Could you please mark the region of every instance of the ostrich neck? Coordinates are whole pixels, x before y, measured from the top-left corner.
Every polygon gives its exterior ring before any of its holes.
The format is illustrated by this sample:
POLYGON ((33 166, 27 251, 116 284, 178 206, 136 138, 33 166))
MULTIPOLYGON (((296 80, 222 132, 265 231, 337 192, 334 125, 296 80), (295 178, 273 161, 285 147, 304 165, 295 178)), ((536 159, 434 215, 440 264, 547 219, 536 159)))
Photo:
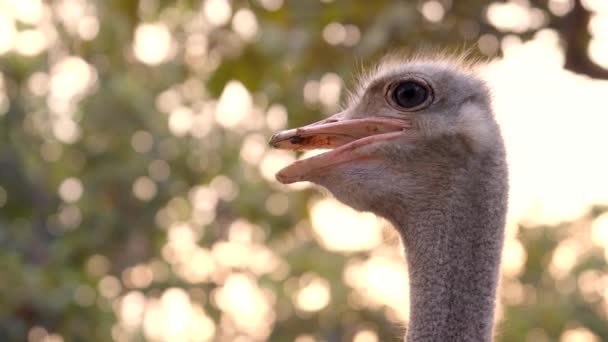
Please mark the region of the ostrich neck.
POLYGON ((402 234, 406 252, 410 281, 410 318, 406 341, 410 342, 431 341, 492 341, 496 289, 498 280, 506 210, 506 173, 504 165, 491 163, 490 170, 479 169, 475 177, 458 175, 452 178, 461 180, 444 187, 445 191, 431 196, 430 200, 418 203, 433 203, 429 206, 404 209, 392 220, 402 234))

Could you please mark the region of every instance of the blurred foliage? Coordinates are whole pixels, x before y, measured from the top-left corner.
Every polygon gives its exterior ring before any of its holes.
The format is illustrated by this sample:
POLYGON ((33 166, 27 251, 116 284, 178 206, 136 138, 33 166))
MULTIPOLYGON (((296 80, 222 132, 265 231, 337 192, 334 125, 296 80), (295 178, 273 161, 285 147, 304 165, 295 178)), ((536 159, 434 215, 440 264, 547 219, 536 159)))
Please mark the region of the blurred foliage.
MULTIPOLYGON (((103 1, 65 0, 43 2, 44 17, 38 21, 16 20, 17 31, 40 30, 48 44, 35 53, 14 49, 0 55, 0 266, 0 341, 42 340, 46 333, 56 334, 69 341, 143 340, 147 335, 142 327, 129 330, 120 325, 121 297, 138 290, 148 298, 158 298, 169 288, 183 288, 214 322, 215 340, 234 341, 245 332, 234 331, 214 297, 229 271, 246 274, 275 299, 269 341, 292 341, 305 333, 325 341, 349 341, 363 326, 375 330, 380 341, 397 340, 402 336, 400 324, 387 318, 385 306, 353 308, 343 276, 344 266, 353 258, 365 259, 369 252, 337 253, 325 250, 314 238, 305 219, 313 190, 287 192, 263 174, 261 167, 242 161, 242 139, 255 133, 267 137, 274 131, 266 112, 276 103, 289 110, 287 127, 308 123, 336 109, 336 105, 305 101, 303 93, 306 83, 333 72, 351 83, 357 65, 366 64, 393 48, 415 48, 427 44, 451 48, 481 46, 477 53, 498 54, 499 38, 512 33, 499 31, 484 19, 487 1, 441 1, 445 13, 435 22, 421 15, 422 1, 234 1, 228 5, 232 13, 248 8, 255 16, 254 36, 237 32, 238 23, 209 17, 208 1, 103 1), (225 240, 238 219, 256 226, 254 240, 268 247, 288 270, 256 274, 245 267, 232 267, 200 281, 189 281, 172 261, 169 243, 175 222, 189 222, 199 249, 209 251, 225 240), (223 118, 207 120, 185 133, 169 124, 176 108, 189 108, 195 112, 209 112, 206 106, 219 98, 233 79, 243 84, 252 95, 255 114, 247 125, 217 124, 223 118), (311 272, 330 282, 331 302, 319 312, 303 313, 294 307, 290 283, 311 272), (136 30, 141 23, 162 23, 170 33, 170 49, 162 61, 143 63, 132 48, 136 30), (340 23, 338 36, 347 24, 353 42, 330 44, 323 37, 330 23, 340 23), (128 275, 139 264, 153 271, 153 281, 130 285, 128 275), (191 197, 196 189, 207 192, 209 207, 198 220, 191 197), (288 202, 285 210, 269 214, 269 197, 288 202), (78 70, 77 74, 58 81, 61 66, 78 70), (175 102, 168 111, 162 106, 175 102)), ((557 340, 565 330, 582 326, 608 341, 606 298, 578 288, 583 273, 606 282, 606 261, 599 248, 584 252, 561 280, 548 273, 553 253, 562 241, 588 230, 589 225, 573 223, 560 226, 522 229, 520 238, 527 254, 525 270, 510 281, 522 295, 505 304, 499 341, 557 340)), ((547 2, 533 1, 548 19, 557 18, 546 9, 547 2)), ((525 39, 544 25, 517 34, 525 39)))

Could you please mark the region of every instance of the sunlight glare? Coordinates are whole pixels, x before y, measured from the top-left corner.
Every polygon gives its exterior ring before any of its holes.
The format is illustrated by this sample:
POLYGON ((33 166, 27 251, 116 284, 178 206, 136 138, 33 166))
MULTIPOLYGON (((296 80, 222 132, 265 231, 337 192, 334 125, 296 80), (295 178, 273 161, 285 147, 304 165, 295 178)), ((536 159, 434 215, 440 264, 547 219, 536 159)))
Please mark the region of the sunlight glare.
POLYGON ((608 117, 604 115, 602 101, 608 91, 608 81, 593 80, 563 69, 564 58, 557 35, 552 31, 542 31, 532 40, 520 45, 514 45, 504 51, 505 57, 490 64, 481 70, 493 90, 493 104, 506 142, 510 175, 510 191, 509 210, 510 222, 524 222, 528 225, 543 224, 555 224, 562 221, 575 219, 584 213, 590 205, 608 203, 608 183, 604 181, 608 168, 608 159, 602 158, 608 117), (585 102, 578 99, 590 99, 585 102))
POLYGON ((216 270, 217 269, 217 265, 212 254, 206 248, 196 248, 191 255, 189 259, 184 261, 180 266, 180 275, 187 281, 191 283, 199 283, 208 281, 216 270))
POLYGON ((14 44, 17 33, 15 25, 14 19, 6 15, 0 13, 0 55, 5 53, 12 49, 14 44))
POLYGON ((230 3, 226 0, 206 0, 204 4, 203 9, 207 19, 212 25, 219 26, 225 25, 229 21, 232 11, 230 3))
POLYGON ((241 159, 246 162, 253 166, 257 166, 261 159, 268 148, 267 138, 261 134, 256 133, 248 135, 244 138, 241 146, 240 155, 241 159))
POLYGON ((357 332, 353 339, 353 342, 378 342, 379 340, 377 333, 373 330, 368 329, 364 329, 357 332))
POLYGON ((548 3, 548 7, 551 12, 555 15, 560 17, 565 15, 571 11, 574 6, 574 0, 549 0, 548 3))
POLYGON ((194 115, 193 111, 189 108, 185 107, 178 107, 171 111, 169 115, 168 121, 168 125, 171 132, 176 136, 180 137, 185 135, 191 130, 193 123, 194 119, 194 115))
POLYGON ((524 270, 525 263, 527 258, 527 254, 525 249, 519 241, 518 239, 513 238, 511 239, 507 239, 504 246, 502 260, 502 269, 501 267, 502 274, 512 278, 518 277, 524 270))
POLYGON ((283 6, 283 0, 257 0, 266 10, 271 11, 275 11, 279 9, 283 6))
POLYGON ((69 177, 62 181, 62 183, 60 184, 58 192, 60 196, 65 202, 72 203, 78 201, 81 197, 84 191, 83 186, 81 182, 78 178, 73 177, 69 177))
POLYGON ((232 28, 243 40, 247 41, 251 41, 257 35, 258 31, 258 25, 257 20, 255 14, 251 10, 244 8, 237 10, 232 20, 232 28))
POLYGON ((344 278, 346 283, 357 291, 365 298, 373 303, 385 305, 395 310, 400 320, 406 321, 409 316, 409 280, 405 264, 400 258, 377 255, 370 258, 366 262, 353 263, 347 266, 344 272, 344 278))
POLYGON ((266 114, 266 123, 269 129, 273 131, 278 131, 286 128, 287 122, 287 116, 288 118, 287 110, 284 105, 280 104, 274 104, 268 107, 266 114))
POLYGON ((318 99, 328 110, 333 111, 337 110, 339 104, 340 96, 342 85, 342 80, 337 74, 333 73, 327 73, 322 76, 319 83, 318 99))
POLYGON ((10 1, 11 5, 13 6, 12 11, 15 18, 26 24, 36 24, 41 20, 44 13, 43 6, 41 0, 22 0, 18 1, 10 1))
POLYGON ((430 0, 432 1, 427 1, 422 5, 421 10, 422 15, 429 21, 435 23, 440 22, 443 18, 445 14, 445 10, 441 3, 434 0, 430 0))
POLYGON ((498 29, 502 31, 509 31, 518 33, 522 33, 529 29, 532 25, 533 20, 530 9, 522 4, 517 2, 506 2, 502 3, 494 2, 489 5, 487 9, 487 18, 490 23, 498 29))
POLYGON ((578 327, 573 329, 567 330, 561 335, 559 342, 600 342, 600 339, 592 332, 586 328, 582 327, 578 327))
POLYGON ((553 255, 549 267, 549 271, 554 278, 558 279, 562 279, 567 276, 568 276, 570 271, 583 251, 583 246, 577 241, 572 238, 570 238, 559 243, 553 252, 553 255))
POLYGON ((322 35, 325 41, 331 45, 337 45, 343 43, 346 37, 346 30, 344 26, 340 23, 336 22, 332 22, 327 25, 323 30, 322 35))
POLYGON ((598 246, 603 247, 608 251, 608 213, 604 213, 596 218, 593 222, 591 228, 591 233, 592 241, 598 246))
POLYGON ((307 279, 306 283, 300 288, 295 297, 295 303, 297 308, 303 311, 310 312, 314 312, 319 311, 328 305, 331 300, 330 285, 328 281, 319 277, 315 276, 310 279, 307 279))
POLYGON ((146 23, 144 24, 139 24, 135 30, 133 46, 133 50, 136 58, 146 64, 153 65, 157 65, 167 60, 170 54, 171 45, 174 43, 170 32, 167 26, 163 23, 146 23))
POLYGON ((127 327, 132 329, 136 327, 140 324, 143 317, 146 301, 145 295, 139 291, 131 291, 122 297, 120 304, 120 309, 119 316, 121 320, 123 325, 127 327))
POLYGON ((589 44, 588 49, 589 56, 593 62, 604 68, 608 69, 608 36, 600 38, 592 38, 589 44))
POLYGON ((33 56, 37 55, 41 53, 47 48, 48 44, 47 38, 43 32, 39 30, 33 29, 26 29, 28 30, 23 30, 18 33, 16 38, 14 47, 17 52, 25 56, 33 56))
POLYGON ((94 39, 97 35, 99 31, 99 21, 96 17, 92 16, 88 16, 83 18, 79 21, 77 30, 79 35, 81 39, 89 41, 94 39))
POLYGON ((295 158, 293 151, 279 150, 269 150, 264 156, 259 166, 259 170, 261 174, 267 181, 272 182, 277 182, 275 178, 275 174, 282 168, 294 162, 295 158))
POLYGON ((51 67, 50 93, 52 97, 62 100, 66 100, 83 95, 93 87, 97 80, 97 74, 95 69, 80 57, 74 56, 70 56, 61 60, 51 67))
POLYGON ((226 84, 218 102, 215 115, 216 122, 227 128, 234 128, 249 116, 253 108, 253 100, 251 94, 241 82, 235 80, 231 80, 226 84))
POLYGON ((326 249, 334 251, 357 251, 368 250, 378 245, 382 242, 382 235, 380 219, 373 214, 369 213, 358 212, 340 203, 334 199, 328 198, 324 198, 314 203, 310 210, 311 219, 314 232, 316 237, 319 241, 326 249))
POLYGON ((608 12, 608 3, 604 0, 581 0, 583 6, 588 10, 594 12, 601 13, 608 12))
POLYGON ((241 330, 254 337, 263 339, 270 333, 270 329, 274 323, 274 316, 271 304, 263 294, 255 282, 246 275, 239 273, 232 273, 226 280, 223 286, 218 292, 216 298, 219 307, 230 316, 234 324, 241 330))
POLYGON ((154 198, 157 192, 157 188, 156 183, 148 177, 144 176, 138 178, 133 182, 132 189, 134 196, 138 199, 142 201, 149 201, 154 198))
POLYGON ((188 295, 183 289, 177 288, 169 288, 161 295, 160 299, 152 298, 148 299, 143 320, 143 326, 146 336, 152 340, 175 341, 211 341, 215 334, 215 323, 209 318, 201 307, 191 301, 188 295))

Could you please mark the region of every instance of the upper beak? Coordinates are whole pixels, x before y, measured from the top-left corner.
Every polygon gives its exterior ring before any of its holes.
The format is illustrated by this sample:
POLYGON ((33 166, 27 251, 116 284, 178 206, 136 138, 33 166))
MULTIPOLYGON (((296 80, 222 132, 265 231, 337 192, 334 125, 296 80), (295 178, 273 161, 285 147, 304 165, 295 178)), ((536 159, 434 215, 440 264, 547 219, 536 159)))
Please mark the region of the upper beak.
POLYGON ((411 127, 410 121, 400 119, 376 117, 372 118, 350 119, 344 118, 343 114, 339 113, 327 119, 305 126, 280 132, 271 137, 269 144, 276 148, 294 150, 325 149, 335 149, 329 152, 306 159, 297 161, 277 173, 277 179, 283 183, 290 183, 306 179, 306 175, 317 169, 364 157, 361 153, 358 153, 357 148, 378 141, 392 139, 400 136, 403 131, 411 127))

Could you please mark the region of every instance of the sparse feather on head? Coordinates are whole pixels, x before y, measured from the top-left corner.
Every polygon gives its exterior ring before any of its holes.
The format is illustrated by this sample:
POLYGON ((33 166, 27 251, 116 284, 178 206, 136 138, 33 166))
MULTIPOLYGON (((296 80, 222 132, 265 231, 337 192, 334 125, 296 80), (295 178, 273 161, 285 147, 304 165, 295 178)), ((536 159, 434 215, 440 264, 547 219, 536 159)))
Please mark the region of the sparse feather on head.
POLYGON ((347 105, 351 105, 359 99, 371 83, 377 79, 400 71, 404 65, 421 64, 432 64, 445 68, 457 70, 464 73, 475 73, 478 66, 488 62, 488 58, 480 55, 476 54, 474 49, 469 47, 463 47, 452 49, 429 47, 428 46, 414 49, 402 48, 385 53, 378 61, 366 67, 362 63, 355 77, 354 86, 352 90, 347 90, 347 105))

